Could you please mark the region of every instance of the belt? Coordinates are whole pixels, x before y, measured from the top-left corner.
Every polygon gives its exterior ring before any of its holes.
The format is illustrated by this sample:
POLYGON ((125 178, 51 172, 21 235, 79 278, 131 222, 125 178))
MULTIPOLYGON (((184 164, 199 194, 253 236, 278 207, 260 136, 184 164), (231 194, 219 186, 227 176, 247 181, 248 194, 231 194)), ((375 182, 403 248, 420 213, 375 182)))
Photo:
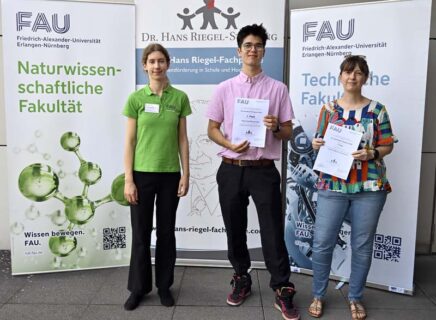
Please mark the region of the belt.
POLYGON ((267 159, 251 160, 229 159, 231 158, 222 157, 222 161, 227 164, 230 164, 242 167, 265 166, 263 167, 269 166, 273 166, 274 164, 274 160, 267 159))

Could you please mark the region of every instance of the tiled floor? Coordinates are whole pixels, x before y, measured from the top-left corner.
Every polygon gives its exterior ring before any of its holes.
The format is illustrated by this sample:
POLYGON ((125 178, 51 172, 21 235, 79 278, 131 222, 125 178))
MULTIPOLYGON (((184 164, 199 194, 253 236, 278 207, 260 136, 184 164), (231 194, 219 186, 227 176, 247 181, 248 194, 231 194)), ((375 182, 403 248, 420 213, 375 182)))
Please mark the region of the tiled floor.
MULTIPOLYGON (((123 311, 123 304, 128 295, 126 288, 128 268, 118 268, 11 277, 9 251, 0 251, 0 320, 77 320, 154 319, 194 320, 198 319, 225 320, 237 319, 264 320, 282 319, 280 312, 273 308, 273 293, 268 286, 269 276, 266 270, 252 270, 253 293, 241 307, 227 307, 225 298, 230 288, 229 281, 232 274, 231 269, 192 267, 176 267, 175 281, 172 291, 176 299, 176 306, 169 308, 161 306, 155 290, 146 298, 138 309, 130 312, 123 311)), ((399 320, 436 319, 436 256, 418 256, 416 260, 415 277, 416 288, 414 297, 406 296, 368 288, 365 292, 365 302, 368 313, 368 319, 399 320)), ((325 313, 322 319, 351 319, 345 298, 347 289, 335 290, 335 283, 332 281, 328 295, 325 313)), ((292 279, 299 291, 294 300, 300 308, 303 320, 312 318, 305 312, 311 298, 311 276, 293 274, 292 279)))

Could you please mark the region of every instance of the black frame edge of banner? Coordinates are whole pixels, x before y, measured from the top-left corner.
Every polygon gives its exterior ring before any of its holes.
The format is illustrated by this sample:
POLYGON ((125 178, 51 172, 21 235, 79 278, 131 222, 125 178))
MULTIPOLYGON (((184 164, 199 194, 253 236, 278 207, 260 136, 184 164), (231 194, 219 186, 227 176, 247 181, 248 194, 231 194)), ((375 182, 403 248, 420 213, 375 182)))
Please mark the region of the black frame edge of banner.
MULTIPOLYGON (((283 53, 283 80, 284 84, 288 87, 288 95, 289 93, 289 62, 290 40, 290 27, 289 0, 284 0, 284 20, 283 53)), ((288 141, 282 141, 281 171, 281 186, 282 208, 283 222, 285 221, 286 213, 286 192, 287 170, 287 163, 288 141)))

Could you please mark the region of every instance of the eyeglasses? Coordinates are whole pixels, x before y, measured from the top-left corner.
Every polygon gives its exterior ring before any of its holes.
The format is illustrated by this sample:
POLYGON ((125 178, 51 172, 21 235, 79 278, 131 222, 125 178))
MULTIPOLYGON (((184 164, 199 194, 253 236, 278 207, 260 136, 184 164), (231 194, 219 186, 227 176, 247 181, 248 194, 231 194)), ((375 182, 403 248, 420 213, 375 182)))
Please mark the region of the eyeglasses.
POLYGON ((241 46, 244 51, 247 52, 251 51, 254 47, 255 51, 263 51, 264 49, 264 48, 263 44, 258 44, 248 43, 248 42, 241 45, 243 46, 241 46))
POLYGON ((355 55, 349 54, 344 56, 344 60, 351 58, 356 57, 366 60, 366 56, 364 55, 355 55))

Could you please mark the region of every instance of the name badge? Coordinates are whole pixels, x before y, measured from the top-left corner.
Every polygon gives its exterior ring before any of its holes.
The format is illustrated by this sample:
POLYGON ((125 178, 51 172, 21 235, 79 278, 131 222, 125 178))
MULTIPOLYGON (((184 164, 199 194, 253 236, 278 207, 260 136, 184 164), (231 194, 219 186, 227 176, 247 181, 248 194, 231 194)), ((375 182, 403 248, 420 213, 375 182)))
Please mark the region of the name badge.
POLYGON ((150 104, 146 103, 144 107, 144 112, 151 113, 159 113, 159 105, 157 104, 150 104))

